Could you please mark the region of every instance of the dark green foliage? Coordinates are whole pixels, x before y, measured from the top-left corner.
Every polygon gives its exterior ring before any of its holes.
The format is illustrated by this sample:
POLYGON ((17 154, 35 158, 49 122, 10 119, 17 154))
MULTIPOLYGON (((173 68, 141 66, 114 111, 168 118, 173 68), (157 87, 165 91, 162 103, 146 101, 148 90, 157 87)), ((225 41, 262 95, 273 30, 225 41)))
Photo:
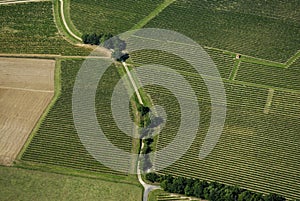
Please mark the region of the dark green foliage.
POLYGON ((161 182, 161 187, 166 191, 172 193, 184 194, 187 196, 194 196, 202 199, 206 199, 210 201, 285 201, 286 199, 282 196, 277 195, 272 193, 268 195, 263 196, 263 195, 259 193, 255 193, 248 190, 242 189, 236 186, 229 186, 216 182, 212 182, 208 183, 208 182, 197 179, 195 180, 190 178, 178 177, 173 177, 170 175, 155 175, 155 173, 146 174, 146 178, 152 182, 161 182))
POLYGON ((107 40, 109 40, 112 36, 112 34, 108 33, 110 34, 104 34, 102 33, 98 34, 94 33, 90 34, 86 33, 82 35, 82 40, 84 44, 98 45, 102 43, 107 40))
POLYGON ((149 173, 145 175, 146 179, 151 182, 153 183, 158 182, 160 182, 160 176, 155 173, 149 173))
POLYGON ((285 201, 286 199, 282 196, 278 195, 271 193, 273 194, 270 194, 264 197, 264 201, 285 201))

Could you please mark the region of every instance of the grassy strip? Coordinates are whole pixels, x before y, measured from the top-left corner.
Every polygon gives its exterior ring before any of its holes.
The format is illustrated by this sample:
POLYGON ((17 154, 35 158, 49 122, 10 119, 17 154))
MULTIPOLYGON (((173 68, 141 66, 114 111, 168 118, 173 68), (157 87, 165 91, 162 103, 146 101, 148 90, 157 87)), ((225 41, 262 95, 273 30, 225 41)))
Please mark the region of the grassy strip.
POLYGON ((298 94, 300 94, 300 91, 295 90, 291 89, 277 87, 266 85, 259 84, 247 82, 242 81, 232 80, 223 79, 223 82, 236 84, 239 85, 243 85, 247 86, 260 88, 265 89, 269 89, 271 88, 277 91, 288 92, 298 94))
POLYGON ((268 95, 265 106, 264 111, 265 114, 269 114, 270 109, 271 107, 274 94, 275 91, 274 90, 270 88, 268 92, 268 95))
POLYGON ((70 30, 76 35, 80 37, 81 37, 82 33, 76 28, 71 19, 70 12, 70 2, 71 4, 70 0, 64 0, 64 8, 63 8, 64 10, 65 20, 70 30))
POLYGON ((53 9, 54 21, 57 27, 57 28, 62 35, 65 36, 65 39, 72 44, 76 44, 80 42, 79 41, 69 34, 67 30, 64 25, 61 15, 60 8, 60 4, 59 0, 54 0, 53 3, 53 9))
MULTIPOLYGON (((241 54, 240 53, 241 57, 240 60, 243 61, 250 63, 260 64, 273 67, 286 68, 286 64, 281 63, 277 62, 271 61, 264 59, 253 57, 241 54)), ((221 50, 223 49, 216 48, 205 46, 203 46, 207 49, 215 50, 220 51, 224 54, 231 55, 233 57, 235 57, 238 53, 231 52, 226 50, 221 50)), ((294 54, 294 56, 292 58, 296 56, 294 54)), ((300 54, 299 55, 300 57, 300 54)))
MULTIPOLYGON (((300 51, 299 51, 289 59, 287 63, 282 63, 271 61, 265 59, 257 58, 245 55, 241 55, 241 56, 240 60, 245 62, 257 64, 261 64, 267 66, 282 68, 286 68, 288 66, 286 65, 291 65, 299 56, 300 58, 300 51)), ((220 51, 224 54, 231 55, 229 56, 235 57, 238 53, 231 52, 226 50, 222 50, 222 49, 205 46, 203 47, 206 49, 208 49, 220 51)), ((170 43, 183 45, 187 46, 191 46, 193 47, 194 45, 177 42, 171 41, 167 41, 170 43)), ((134 37, 155 41, 160 41, 156 39, 147 38, 139 36, 132 36, 134 37)))
POLYGON ((154 18, 161 12, 176 0, 166 0, 161 4, 153 11, 147 16, 136 24, 135 26, 130 29, 130 30, 134 30, 143 28, 146 24, 154 18))
MULTIPOLYGON (((135 136, 136 138, 133 138, 132 145, 133 145, 132 148, 131 153, 138 154, 140 151, 140 141, 138 138, 140 136, 135 136)), ((136 103, 132 98, 130 101, 130 102, 132 106, 133 112, 134 121, 138 124, 139 120, 139 115, 136 113, 138 113, 136 103)), ((126 72, 123 66, 124 65, 120 65, 116 64, 116 66, 118 70, 119 74, 121 78, 126 75, 126 72)), ((134 172, 136 172, 136 169, 138 162, 137 158, 136 160, 132 159, 132 162, 131 167, 134 172)), ((132 86, 129 80, 128 79, 124 79, 125 83, 125 88, 131 88, 132 86)), ((129 93, 128 95, 130 95, 129 93)))
POLYGON ((296 60, 300 58, 300 50, 294 55, 285 63, 286 67, 287 68, 291 66, 296 60))
POLYGON ((61 79, 60 81, 61 75, 61 62, 60 60, 56 60, 55 69, 54 84, 55 86, 54 95, 50 103, 41 116, 39 120, 32 131, 17 157, 16 160, 20 160, 25 151, 31 142, 33 138, 39 129, 42 123, 49 112, 54 105, 56 101, 59 97, 61 93, 61 79))
POLYGON ((126 200, 137 201, 142 194, 142 190, 139 186, 118 182, 105 181, 101 179, 85 178, 68 175, 64 175, 53 173, 29 170, 12 167, 0 167, 0 179, 1 197, 5 200, 78 200, 109 200, 113 201, 120 200, 120 197, 126 198, 126 200))
POLYGON ((84 170, 73 169, 73 168, 59 166, 46 164, 38 163, 23 161, 18 161, 14 166, 14 167, 31 170, 35 170, 43 172, 49 172, 64 175, 87 178, 96 179, 100 179, 104 181, 116 182, 120 183, 131 184, 129 185, 139 186, 139 184, 134 176, 125 176, 113 174, 110 174, 95 172, 84 170))
MULTIPOLYGON (((136 130, 135 131, 135 138, 132 139, 132 148, 131 153, 139 154, 141 150, 141 141, 139 138, 140 133, 136 130)), ((133 117, 134 121, 137 125, 139 125, 140 119, 139 113, 137 107, 137 101, 132 98, 131 98, 130 102, 132 106, 133 117)), ((134 160, 133 157, 130 166, 131 164, 131 170, 134 172, 132 173, 137 173, 137 169, 139 160, 139 158, 135 158, 134 160)), ((121 78, 126 75, 126 72, 123 65, 117 65, 116 63, 116 66, 120 75, 121 78)), ((132 86, 129 80, 128 79, 124 79, 125 83, 125 88, 131 88, 132 86)), ((133 176, 137 182, 138 178, 136 174, 134 174, 133 176)), ((139 186, 143 189, 143 193, 144 193, 144 189, 142 185, 139 182, 139 186)), ((137 99, 137 98, 138 97, 134 98, 137 99)))
POLYGON ((234 80, 237 74, 239 67, 241 63, 241 60, 237 59, 238 60, 235 60, 234 66, 230 75, 229 80, 234 80))
POLYGON ((162 190, 153 190, 155 191, 151 191, 148 196, 148 201, 157 201, 157 198, 158 196, 166 194, 167 193, 162 190))
POLYGON ((270 61, 268 60, 257 58, 249 56, 242 55, 240 59, 245 62, 257 64, 261 64, 267 66, 282 68, 286 68, 286 65, 282 63, 270 61))

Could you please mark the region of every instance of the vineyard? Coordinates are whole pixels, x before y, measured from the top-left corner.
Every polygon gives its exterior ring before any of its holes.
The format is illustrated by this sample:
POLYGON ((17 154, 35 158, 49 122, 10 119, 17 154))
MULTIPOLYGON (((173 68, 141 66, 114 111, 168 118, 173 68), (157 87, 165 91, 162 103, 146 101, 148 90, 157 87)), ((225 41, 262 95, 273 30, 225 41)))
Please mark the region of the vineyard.
POLYGON ((74 55, 89 55, 89 50, 72 45, 63 38, 59 33, 54 22, 52 6, 52 2, 42 2, 36 3, 31 3, 22 4, 0 5, 0 21, 1 22, 0 29, 0 53, 19 53, 26 54, 24 53, 37 54, 51 54, 74 55))
POLYGON ((138 1, 134 0, 129 0, 122 2, 115 0, 100 0, 96 1, 92 0, 72 0, 70 6, 70 15, 73 23, 78 30, 82 33, 106 33, 119 34, 123 32, 127 31, 133 27, 137 23, 145 17, 161 3, 164 1, 162 0, 151 0, 153 1, 141 0, 138 1))
MULTIPOLYGON (((129 87, 138 86, 144 80, 139 78, 138 71, 133 70, 147 64, 163 65, 178 71, 194 91, 197 98, 200 118, 196 137, 186 153, 169 167, 165 159, 169 157, 156 154, 150 157, 153 169, 166 165, 168 167, 156 172, 163 175, 197 178, 227 185, 236 185, 243 189, 264 194, 274 193, 293 199, 300 198, 300 0, 284 2, 282 0, 272 0, 272 3, 262 0, 63 0, 65 14, 60 13, 60 0, 0 5, 0 54, 15 54, 9 57, 27 57, 26 53, 53 57, 47 54, 63 55, 63 57, 56 56, 56 97, 46 110, 14 164, 24 170, 0 168, 0 185, 6 186, 8 196, 15 196, 15 188, 21 189, 24 185, 26 196, 33 196, 32 192, 49 182, 49 198, 58 191, 59 196, 65 198, 69 194, 63 194, 66 189, 71 189, 70 196, 86 198, 85 186, 91 190, 91 200, 117 200, 120 196, 130 197, 130 201, 141 199, 141 186, 136 186, 136 177, 111 169, 98 161, 86 149, 91 148, 99 154, 100 149, 88 146, 96 144, 94 139, 86 138, 89 144, 85 148, 79 137, 74 124, 72 98, 76 76, 84 61, 82 57, 90 54, 90 46, 79 45, 68 36, 65 25, 59 21, 64 16, 71 29, 79 38, 82 33, 100 33, 116 35, 138 27, 176 30, 200 44, 216 65, 221 79, 214 77, 214 69, 210 67, 208 60, 199 57, 195 43, 182 44, 175 51, 173 47, 181 43, 178 38, 155 39, 155 31, 148 36, 138 34, 126 41, 127 50, 140 42, 147 46, 149 43, 158 48, 129 52, 130 58, 126 60, 133 79, 122 85, 121 92, 128 92, 129 87), (209 129, 218 130, 219 122, 211 122, 212 111, 226 108, 226 120, 220 139, 212 151, 204 160, 199 159, 200 150, 209 129), (212 102, 206 81, 222 81, 226 92, 226 105, 222 98, 212 102), (174 53, 189 54, 189 60, 202 61, 201 75, 191 64, 174 53), (171 44, 170 52, 158 50, 162 45, 171 44), (38 169, 46 172, 33 174, 27 168, 38 169), (71 181, 65 174, 81 176, 71 181), (49 175, 51 170, 63 175, 49 175), (91 181, 84 177, 100 178, 91 181)), ((134 139, 118 128, 119 124, 130 126, 125 118, 120 118, 118 124, 112 113, 111 99, 116 86, 126 71, 116 62, 108 68, 100 80, 95 97, 95 112, 99 125, 110 142, 117 148, 129 153, 142 153, 141 150, 151 148, 150 152, 163 150, 174 140, 182 122, 181 116, 184 114, 195 119, 195 111, 182 106, 172 91, 156 84, 155 79, 170 75, 170 69, 161 70, 161 77, 146 77, 153 85, 145 85, 139 90, 146 107, 130 104, 130 117, 141 125, 146 122, 137 110, 149 109, 152 103, 163 107, 168 118, 158 136, 149 140, 149 146, 145 140, 134 139), (140 147, 140 142, 144 141, 144 147, 140 147)), ((119 155, 110 155, 105 158, 124 170, 124 160, 130 169, 139 167, 137 158, 128 160, 119 155)), ((150 196, 154 200, 192 200, 184 196, 157 191, 150 196)), ((174 80, 168 84, 186 100, 194 98, 174 80)), ((15 100, 22 103, 23 98, 29 96, 26 104, 34 104, 38 99, 31 95, 37 92, 21 92, 15 100)), ((83 123, 89 125, 88 106, 82 105, 83 123)), ((33 71, 24 70, 26 81, 21 87, 30 85, 30 77, 33 71)), ((12 111, 10 108, 18 109, 9 98, 8 107, 2 106, 3 111, 12 111)), ((47 81, 40 72, 36 78, 40 87, 47 81)), ((188 127, 184 130, 188 136, 194 129, 188 127)), ((176 147, 171 147, 170 155, 177 152, 176 147)), ((108 154, 112 148, 102 144, 108 154)), ((11 114, 20 119, 21 116, 17 112, 11 114)), ((27 112, 37 113, 38 107, 27 112)), ((20 130, 17 123, 11 129, 20 130)), ((90 85, 83 86, 83 89, 89 91, 90 85)), ((12 97, 4 88, 2 93, 12 97)), ((4 115, 3 125, 8 124, 4 115)), ((24 120, 29 121, 26 111, 24 120)), ((3 75, 8 74, 4 66, 3 75)), ((134 135, 140 131, 133 130, 134 135)), ((22 79, 20 76, 15 76, 16 79, 22 79)))
MULTIPOLYGON (((38 131, 32 140, 22 157, 22 160, 39 163, 55 165, 82 170, 86 170, 105 173, 122 174, 106 167, 97 161, 86 151, 79 138, 74 126, 72 108, 72 95, 73 87, 76 75, 82 63, 80 60, 74 61, 67 60, 62 62, 61 73, 61 79, 62 87, 60 96, 42 123, 38 131)), ((106 72, 100 81, 96 96, 96 111, 98 120, 104 133, 107 134, 107 138, 116 146, 128 152, 131 152, 132 143, 132 139, 128 136, 120 131, 117 127, 112 116, 110 108, 110 100, 114 87, 120 78, 117 69, 112 65, 106 72)), ((117 155, 111 159, 117 161, 118 161, 117 155)), ((129 166, 130 161, 128 161, 129 166)))
POLYGON ((284 69, 282 68, 276 68, 263 65, 259 64, 253 64, 245 62, 242 62, 237 73, 236 80, 253 83, 265 85, 272 87, 286 88, 289 89, 300 90, 300 84, 299 80, 300 74, 300 59, 299 59, 289 67, 284 69))
MULTIPOLYGON (((132 52, 131 57, 135 65, 150 64, 163 64, 169 67, 179 71, 182 71, 190 73, 197 73, 195 69, 188 63, 182 59, 173 55, 170 53, 164 52, 157 50, 144 50, 140 51, 132 52), (169 63, 168 60, 169 62, 171 57, 173 62, 169 63)), ((225 54, 224 55, 222 51, 210 49, 205 48, 205 50, 209 55, 217 67, 222 78, 228 78, 234 65, 234 59, 231 55, 225 54)))
POLYGON ((300 41, 300 27, 296 17, 299 15, 296 8, 299 7, 299 3, 296 2, 288 4, 274 4, 280 6, 274 11, 282 10, 282 13, 279 12, 272 15, 276 16, 268 16, 270 6, 266 3, 257 7, 256 13, 252 13, 253 7, 253 2, 248 0, 238 1, 205 1, 200 3, 196 0, 187 1, 183 0, 177 0, 146 25, 146 27, 153 28, 159 28, 168 29, 180 32, 196 41, 201 45, 217 48, 274 61, 284 62, 298 50, 300 41))
MULTIPOLYGON (((300 142, 299 132, 300 126, 298 122, 300 115, 300 94, 286 91, 289 87, 296 90, 298 77, 298 60, 287 69, 265 66, 257 70, 257 66, 247 68, 250 75, 243 75, 246 80, 244 85, 237 82, 228 80, 230 72, 233 67, 233 58, 224 54, 223 60, 216 60, 221 58, 222 52, 208 50, 219 70, 221 75, 225 80, 225 85, 227 104, 227 115, 224 129, 221 138, 211 154, 203 161, 199 161, 199 151, 210 124, 210 115, 211 111, 210 100, 207 89, 201 77, 186 63, 168 53, 151 51, 139 51, 132 54, 133 63, 140 65, 147 64, 162 64, 176 70, 184 76, 195 91, 198 98, 200 110, 200 124, 197 137, 187 153, 175 163, 159 173, 196 178, 223 183, 230 185, 237 185, 254 191, 266 193, 274 192, 290 198, 296 198, 300 196, 299 182, 300 178, 299 164, 300 152, 299 148, 300 142), (272 96, 270 105, 267 104, 270 94, 269 87, 265 84, 278 87, 272 96), (246 82, 258 83, 262 87, 252 86, 246 82), (220 54, 214 59, 214 54, 220 54), (277 78, 281 72, 282 78, 277 78), (270 75, 264 72, 269 71, 270 75), (283 79, 287 79, 285 83, 283 79)), ((169 91, 159 86, 154 85, 145 87, 145 91, 150 95, 154 103, 164 107, 168 117, 166 124, 159 136, 157 150, 163 149, 174 139, 180 125, 180 108, 175 96, 169 91)), ((240 78, 240 74, 247 71, 241 71, 246 63, 242 62, 238 72, 237 80, 240 78)), ((161 165, 163 158, 156 157, 155 163, 161 165)), ((182 90, 174 84, 175 90, 182 90)))

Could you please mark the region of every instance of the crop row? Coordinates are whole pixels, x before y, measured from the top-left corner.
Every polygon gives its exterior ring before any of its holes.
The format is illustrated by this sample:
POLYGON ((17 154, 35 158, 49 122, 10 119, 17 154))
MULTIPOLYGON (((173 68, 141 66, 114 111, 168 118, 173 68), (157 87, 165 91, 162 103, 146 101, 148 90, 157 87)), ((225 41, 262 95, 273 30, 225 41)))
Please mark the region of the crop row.
POLYGON ((85 33, 111 33, 115 35, 127 31, 131 28, 137 23, 145 17, 161 3, 164 1, 160 0, 156 0, 152 1, 142 0, 139 1, 131 0, 125 2, 121 2, 117 0, 102 0, 98 1, 90 0, 72 0, 70 6, 70 13, 72 21, 75 26, 80 32, 85 33))
MULTIPOLYGON (((144 50, 140 51, 132 52, 131 57, 135 64, 141 65, 150 64, 155 64, 166 65, 166 66, 174 69, 180 71, 184 71, 192 73, 197 73, 193 67, 186 61, 169 53, 164 52, 157 50, 144 50)), ((209 49, 205 49, 205 50, 211 58, 215 64, 222 78, 229 78, 229 76, 234 64, 234 62, 233 58, 229 55, 224 54, 220 51, 209 49)), ((195 59, 196 57, 198 55, 195 55, 195 59)))
MULTIPOLYGON (((227 115, 223 132, 216 146, 210 154, 205 160, 198 160, 199 152, 210 124, 210 107, 208 103, 200 105, 200 124, 197 136, 188 152, 183 155, 178 161, 160 172, 166 174, 198 178, 209 180, 213 180, 232 185, 237 184, 244 188, 267 193, 272 192, 284 195, 289 198, 296 198, 300 196, 299 181, 300 150, 298 148, 300 144, 298 119, 299 115, 298 94, 287 92, 275 91, 273 98, 273 102, 270 114, 264 114, 263 109, 267 100, 268 90, 239 85, 229 84, 225 84, 227 95, 227 115)), ((175 137, 180 123, 180 114, 179 105, 173 104, 175 97, 169 92, 157 86, 152 86, 146 88, 154 102, 167 108, 168 119, 167 123, 159 136, 158 149, 159 150, 167 146, 175 137)), ((165 160, 164 156, 156 155, 154 166, 159 167, 165 160)), ((190 76, 189 78, 192 83, 199 83, 198 80, 190 76)))
MULTIPOLYGON (((75 77, 83 61, 63 61, 61 78, 62 82, 62 89, 60 97, 58 99, 47 115, 22 157, 22 160, 55 165, 99 172, 118 174, 120 173, 107 168, 95 159, 89 154, 80 140, 74 125, 72 109, 72 94, 75 77)), ((132 138, 121 132, 117 127, 112 116, 110 109, 110 97, 115 85, 119 81, 119 76, 116 68, 112 65, 104 75, 99 84, 99 89, 96 94, 96 113, 99 124, 108 139, 116 146, 124 151, 131 152, 132 138)), ((116 161, 120 161, 117 156, 112 156, 111 160, 116 161)), ((83 114, 86 110, 83 104, 82 108, 83 114)), ((90 139, 90 143, 94 143, 94 139, 90 139)), ((109 146, 105 149, 109 152, 109 146)))
POLYGON ((88 55, 89 51, 80 47, 76 47, 67 42, 62 36, 60 36, 54 22, 52 7, 52 2, 41 2, 37 3, 16 4, 6 5, 0 5, 0 19, 1 23, 0 28, 0 53, 19 53, 42 54, 51 54, 74 55, 88 55))
MULTIPOLYGON (((218 48, 265 59, 283 62, 287 61, 298 49, 300 28, 297 24, 297 21, 285 20, 270 18, 261 15, 266 12, 256 13, 249 13, 239 12, 243 9, 237 11, 233 9, 243 5, 245 1, 235 2, 237 4, 222 8, 222 6, 207 6, 205 2, 200 2, 196 0, 187 1, 180 0, 173 3, 155 18, 148 23, 146 27, 162 28, 177 31, 193 39, 202 45, 218 48)), ((292 12, 296 14, 296 7, 294 7, 292 12)), ((216 2, 215 0, 212 4, 216 2)), ((217 2, 216 4, 221 4, 217 2)))
POLYGON ((271 67, 263 65, 244 62, 242 62, 237 73, 236 80, 260 84, 270 86, 289 89, 300 90, 300 84, 299 80, 300 76, 300 64, 296 65, 296 63, 288 68, 285 68, 271 67))

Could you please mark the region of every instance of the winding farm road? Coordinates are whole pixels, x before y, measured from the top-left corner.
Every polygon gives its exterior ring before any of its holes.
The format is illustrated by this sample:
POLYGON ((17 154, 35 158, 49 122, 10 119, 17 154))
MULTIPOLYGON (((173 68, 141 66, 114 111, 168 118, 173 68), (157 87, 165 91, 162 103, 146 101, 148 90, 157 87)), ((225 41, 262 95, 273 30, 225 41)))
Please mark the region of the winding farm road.
POLYGON ((72 32, 68 26, 65 19, 64 11, 64 7, 63 0, 60 0, 60 10, 62 19, 64 26, 69 34, 76 39, 80 41, 82 41, 82 39, 72 32))
POLYGON ((130 80, 133 86, 137 96, 138 100, 141 105, 143 105, 143 102, 140 94, 138 90, 138 88, 135 83, 128 68, 126 63, 124 62, 122 62, 122 66, 123 65, 130 80))
MULTIPOLYGON (((148 184, 143 181, 141 176, 140 167, 140 161, 138 161, 137 169, 137 173, 138 179, 140 183, 144 188, 143 200, 141 201, 146 201, 148 200, 148 196, 151 191, 161 189, 159 186, 151 185, 148 184)), ((144 144, 142 141, 141 151, 142 149, 144 145, 144 144)))

